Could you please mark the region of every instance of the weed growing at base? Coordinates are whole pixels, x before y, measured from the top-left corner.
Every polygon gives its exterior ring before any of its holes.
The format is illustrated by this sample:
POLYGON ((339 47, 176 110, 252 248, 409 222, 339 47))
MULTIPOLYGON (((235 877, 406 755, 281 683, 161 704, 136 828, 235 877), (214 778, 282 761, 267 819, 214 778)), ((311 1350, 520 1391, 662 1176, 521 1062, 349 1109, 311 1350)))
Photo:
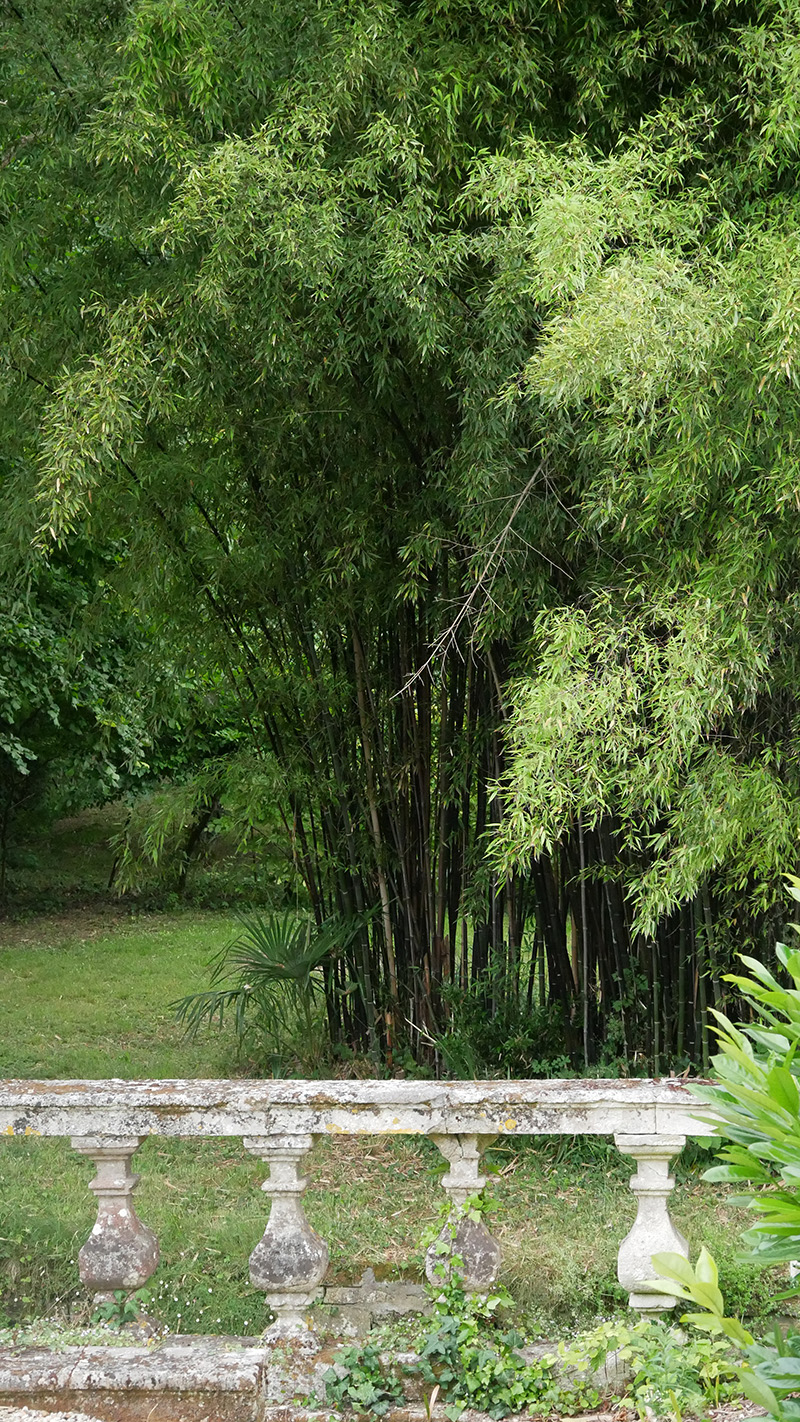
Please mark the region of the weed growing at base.
POLYGON ((396 1327, 382 1341, 378 1334, 363 1344, 342 1349, 324 1376, 327 1404, 358 1415, 381 1417, 405 1400, 404 1381, 421 1384, 428 1418, 438 1402, 450 1422, 457 1422, 466 1409, 480 1410, 495 1420, 529 1409, 542 1416, 593 1410, 612 1395, 629 1398, 640 1417, 682 1419, 685 1415, 700 1416, 742 1394, 731 1345, 724 1339, 691 1339, 660 1320, 641 1319, 633 1325, 622 1319, 607 1321, 552 1352, 538 1356, 524 1355, 525 1338, 511 1322, 512 1300, 503 1289, 487 1296, 464 1291, 461 1259, 455 1253, 437 1266, 438 1282, 432 1289, 433 1317, 418 1326, 413 1337, 415 1359, 402 1365, 389 1359, 406 1350, 412 1340, 396 1327), (617 1387, 603 1381, 602 1370, 611 1356, 627 1369, 628 1381, 617 1387))
POLYGON ((135 1324, 146 1311, 151 1297, 147 1289, 142 1288, 130 1293, 123 1289, 114 1290, 111 1298, 103 1299, 96 1307, 91 1320, 92 1324, 107 1324, 110 1329, 119 1329, 135 1324))

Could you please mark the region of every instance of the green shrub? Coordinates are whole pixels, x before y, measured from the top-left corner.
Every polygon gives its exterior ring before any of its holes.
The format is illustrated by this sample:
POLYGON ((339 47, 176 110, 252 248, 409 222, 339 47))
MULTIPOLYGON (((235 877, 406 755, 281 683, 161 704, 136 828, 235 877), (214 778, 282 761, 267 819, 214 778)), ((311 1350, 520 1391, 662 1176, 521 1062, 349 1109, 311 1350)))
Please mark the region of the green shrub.
MULTIPOLYGON (((694 1093, 723 1119, 719 1129, 726 1142, 720 1152, 720 1163, 705 1171, 705 1179, 752 1187, 736 1201, 745 1204, 757 1220, 744 1234, 748 1261, 772 1266, 794 1261, 800 1254, 800 1066, 795 1059, 800 1042, 800 950, 778 944, 777 957, 794 986, 784 986, 761 962, 748 956, 742 959, 753 976, 730 975, 752 1013, 752 1021, 735 1025, 720 1013, 715 1013, 720 1051, 713 1059, 716 1082, 711 1086, 693 1086, 694 1093)), ((655 1255, 659 1289, 696 1305, 702 1312, 684 1315, 684 1320, 713 1335, 724 1335, 738 1346, 744 1359, 739 1378, 748 1397, 782 1422, 799 1422, 800 1402, 790 1396, 800 1389, 800 1331, 789 1330, 784 1337, 777 1328, 771 1343, 757 1343, 739 1319, 726 1314, 715 1261, 704 1248, 694 1268, 678 1254, 655 1255)), ((800 880, 790 877, 790 894, 800 902, 800 880)), ((799 1288, 786 1289, 783 1298, 799 1293, 799 1288)))
POLYGON ((448 1025, 435 1039, 435 1045, 447 1074, 458 1079, 486 1078, 498 1075, 520 1078, 554 1077, 572 1075, 571 1063, 564 1049, 565 1026, 562 1010, 556 1005, 526 1007, 515 984, 510 984, 504 971, 486 972, 466 988, 453 984, 444 986, 442 997, 448 1025))
POLYGON ((310 919, 292 912, 280 914, 240 916, 241 933, 211 960, 211 988, 188 995, 172 1004, 178 1021, 183 1023, 189 1035, 195 1035, 203 1026, 222 1025, 226 1016, 232 1017, 240 1047, 247 1045, 261 1065, 278 1066, 296 1053, 298 1034, 302 1040, 305 1058, 313 1053, 315 1043, 323 1055, 327 1042, 323 1003, 324 987, 320 966, 331 957, 341 935, 335 924, 318 931, 310 919))

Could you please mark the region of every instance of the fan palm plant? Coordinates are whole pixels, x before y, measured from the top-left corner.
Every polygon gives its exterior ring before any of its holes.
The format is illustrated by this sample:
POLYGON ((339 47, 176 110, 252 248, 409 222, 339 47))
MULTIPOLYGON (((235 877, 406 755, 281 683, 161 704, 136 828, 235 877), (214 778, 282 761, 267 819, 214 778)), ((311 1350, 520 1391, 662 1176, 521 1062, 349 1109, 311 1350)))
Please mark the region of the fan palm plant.
POLYGON ((321 1028, 317 1007, 324 991, 320 968, 343 944, 342 923, 333 920, 319 928, 309 919, 288 911, 280 915, 240 915, 241 933, 210 960, 211 988, 189 994, 170 1005, 190 1036, 215 1022, 221 1027, 226 1017, 231 1015, 240 1046, 251 1029, 268 1040, 273 1057, 282 1058, 300 1026, 307 1049, 320 1042, 321 1028))

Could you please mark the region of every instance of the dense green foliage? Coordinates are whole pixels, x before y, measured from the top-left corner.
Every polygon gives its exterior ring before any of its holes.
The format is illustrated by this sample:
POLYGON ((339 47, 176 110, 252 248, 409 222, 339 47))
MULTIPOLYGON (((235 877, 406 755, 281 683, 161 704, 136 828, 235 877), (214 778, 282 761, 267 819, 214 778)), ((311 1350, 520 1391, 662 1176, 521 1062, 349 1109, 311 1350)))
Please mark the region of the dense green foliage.
MULTIPOLYGON (((800 1064, 794 1064, 800 1040, 800 950, 779 944, 777 957, 794 986, 787 987, 757 960, 743 959, 754 976, 733 978, 752 1013, 755 1025, 734 1025, 720 1014, 718 1032, 720 1051, 714 1058, 715 1085, 694 1090, 722 1116, 720 1132, 725 1140, 719 1163, 707 1172, 707 1179, 729 1183, 776 1187, 763 1192, 756 1189, 744 1199, 758 1220, 745 1236, 751 1261, 765 1265, 784 1264, 796 1259, 800 1234, 800 1202, 796 1183, 800 1174, 800 1064)), ((792 895, 800 902, 800 880, 793 880, 792 895)))
POLYGON ((36 576, 25 584, 14 581, 0 587, 0 905, 5 901, 9 853, 14 843, 15 822, 64 814, 113 797, 143 772, 149 739, 146 728, 149 697, 142 697, 130 666, 142 644, 141 630, 112 603, 100 619, 89 612, 100 577, 87 556, 84 566, 55 563, 37 569, 36 576))
MULTIPOLYGON (((722 1002, 721 970, 733 942, 761 941, 773 925, 775 868, 793 862, 800 820, 797 756, 797 98, 800 33, 793 4, 545 0, 352 0, 135 0, 128 8, 90 0, 14 4, 2 18, 2 459, 0 477, 9 578, 79 537, 120 552, 117 586, 153 625, 163 625, 201 685, 236 698, 236 729, 219 763, 228 783, 271 788, 316 920, 358 924, 327 982, 331 1033, 380 1057, 406 1036, 417 1054, 444 1031, 456 987, 513 1016, 536 1002, 560 1015, 568 1055, 651 1067, 703 1058, 709 997, 722 1002)), ((204 765, 189 824, 223 802, 204 765)))
POLYGON ((178 1020, 184 1023, 190 1035, 196 1035, 200 1027, 217 1022, 221 1028, 226 1018, 233 1020, 240 1049, 246 1046, 250 1059, 263 1068, 270 1064, 282 1069, 286 1059, 297 1053, 298 1037, 302 1043, 302 1065, 305 1073, 313 1074, 318 1061, 325 1058, 326 1032, 318 1014, 326 977, 330 975, 332 954, 343 946, 337 923, 318 929, 293 911, 279 915, 242 915, 239 935, 212 960, 211 988, 187 995, 174 1004, 178 1020))
POLYGON ((618 1391, 633 1403, 638 1415, 680 1419, 685 1414, 704 1416, 708 1408, 737 1397, 740 1391, 731 1345, 723 1339, 687 1338, 681 1330, 649 1317, 630 1325, 621 1319, 605 1320, 593 1329, 535 1358, 520 1351, 525 1341, 508 1312, 511 1301, 503 1290, 488 1296, 465 1293, 457 1269, 434 1290, 432 1317, 416 1327, 417 1337, 391 1339, 396 1347, 413 1342, 416 1358, 401 1369, 390 1365, 375 1342, 349 1346, 336 1353, 335 1364, 323 1374, 328 1404, 357 1415, 383 1417, 403 1400, 402 1372, 422 1383, 426 1409, 432 1412, 437 1400, 449 1422, 456 1422, 467 1409, 480 1410, 496 1420, 528 1410, 541 1414, 563 1415, 594 1408, 618 1391), (629 1373, 624 1383, 603 1388, 600 1381, 612 1353, 611 1374, 624 1363, 629 1373))
MULTIPOLYGON (((724 1141, 719 1164, 704 1172, 707 1180, 749 1186, 748 1194, 737 1199, 754 1213, 758 1222, 744 1233, 749 1261, 764 1265, 796 1263, 800 1247, 800 1089, 800 1066, 795 1059, 800 1040, 800 950, 778 945, 779 963, 793 985, 789 987, 755 959, 743 958, 753 976, 732 978, 742 995, 752 1021, 736 1025, 718 1013, 719 1052, 714 1058, 714 1084, 692 1089, 721 1119, 718 1129, 724 1141)), ((727 1316, 715 1262, 704 1247, 695 1266, 675 1254, 655 1255, 653 1260, 667 1292, 701 1309, 682 1318, 708 1334, 727 1337, 738 1347, 745 1361, 740 1374, 745 1394, 779 1422, 798 1422, 800 1406, 796 1396, 800 1374, 800 1330, 792 1326, 784 1333, 776 1326, 773 1338, 759 1343, 737 1318, 727 1316)), ((800 880, 793 878, 790 884, 791 895, 800 902, 800 880)), ((800 1289, 794 1281, 781 1297, 797 1296, 800 1289)))

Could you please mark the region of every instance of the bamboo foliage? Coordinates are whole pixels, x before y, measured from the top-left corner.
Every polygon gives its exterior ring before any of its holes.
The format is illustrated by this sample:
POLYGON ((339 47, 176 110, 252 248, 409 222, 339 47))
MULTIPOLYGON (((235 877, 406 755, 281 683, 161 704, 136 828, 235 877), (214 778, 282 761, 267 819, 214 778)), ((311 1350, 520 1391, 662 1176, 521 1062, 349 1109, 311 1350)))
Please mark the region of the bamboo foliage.
POLYGON ((339 918, 355 929, 324 969, 329 1030, 335 1043, 394 1061, 399 1048, 432 1060, 468 998, 499 1031, 480 1068, 501 1070, 516 1039, 519 1071, 558 1053, 541 1023, 557 1022, 557 1047, 572 1066, 621 1061, 634 1071, 707 1060, 707 1024, 733 947, 771 941, 779 871, 794 861, 800 818, 797 760, 797 252, 794 19, 782 5, 582 4, 284 1, 148 0, 125 7, 43 0, 34 24, 16 4, 4 12, 0 122, 4 283, 1 295, 4 565, 18 577, 78 536, 108 551, 115 586, 206 680, 237 702, 241 758, 270 786, 317 925, 339 918))

